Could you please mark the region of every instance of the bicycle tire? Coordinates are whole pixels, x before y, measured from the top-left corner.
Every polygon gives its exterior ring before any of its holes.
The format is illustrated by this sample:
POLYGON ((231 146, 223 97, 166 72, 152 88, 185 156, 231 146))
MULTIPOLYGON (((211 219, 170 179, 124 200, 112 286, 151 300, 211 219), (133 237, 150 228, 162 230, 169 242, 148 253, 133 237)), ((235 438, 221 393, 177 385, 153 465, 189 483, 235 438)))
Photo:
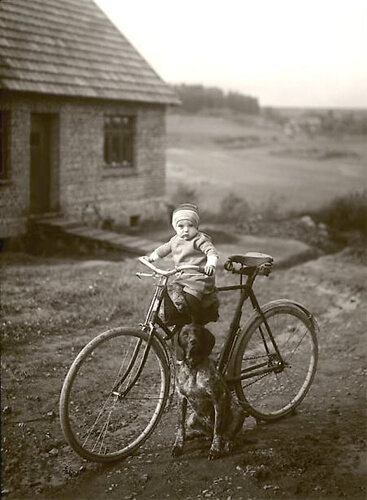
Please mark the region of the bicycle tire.
POLYGON ((302 401, 311 387, 317 369, 318 353, 318 343, 317 338, 318 326, 315 320, 305 308, 298 304, 285 299, 264 305, 263 310, 280 352, 285 362, 285 366, 280 366, 278 357, 267 333, 263 318, 257 314, 245 325, 242 336, 238 339, 238 347, 235 352, 234 370, 233 374, 237 380, 234 385, 238 399, 246 411, 257 419, 267 421, 276 420, 292 412, 302 401), (276 367, 278 362, 279 370, 264 372, 257 375, 243 380, 238 380, 246 370, 248 375, 255 365, 263 365, 276 367), (269 351, 267 354, 261 331, 265 333, 269 351))
POLYGON ((99 462, 112 462, 130 455, 147 440, 156 427, 162 415, 168 398, 170 379, 166 355, 163 346, 153 337, 147 360, 142 371, 126 396, 121 398, 122 392, 136 376, 148 339, 148 334, 138 329, 119 327, 103 332, 86 345, 73 362, 65 379, 60 396, 60 417, 62 430, 66 440, 77 454, 90 461, 99 462), (137 347, 137 356, 135 362, 128 368, 135 347, 137 347), (127 379, 117 386, 117 380, 122 380, 125 373, 127 379))

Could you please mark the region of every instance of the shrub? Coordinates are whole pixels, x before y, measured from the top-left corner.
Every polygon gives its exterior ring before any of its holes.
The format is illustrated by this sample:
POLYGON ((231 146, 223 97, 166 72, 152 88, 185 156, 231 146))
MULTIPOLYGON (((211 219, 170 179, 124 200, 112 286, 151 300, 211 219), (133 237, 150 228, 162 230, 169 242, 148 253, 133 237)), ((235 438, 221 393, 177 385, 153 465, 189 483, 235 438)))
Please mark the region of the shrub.
POLYGON ((354 192, 347 195, 336 198, 331 203, 321 210, 315 215, 315 219, 319 222, 324 222, 329 227, 330 231, 334 238, 338 238, 343 233, 358 233, 364 238, 366 237, 367 229, 367 190, 360 192, 354 192))
POLYGON ((234 193, 230 192, 223 198, 221 204, 219 217, 222 222, 231 222, 237 224, 243 224, 247 221, 251 214, 251 210, 249 204, 245 199, 240 197, 234 193))
POLYGON ((267 200, 262 203, 257 209, 258 213, 264 221, 276 221, 281 219, 284 215, 283 208, 285 197, 274 193, 271 193, 267 199, 267 200))

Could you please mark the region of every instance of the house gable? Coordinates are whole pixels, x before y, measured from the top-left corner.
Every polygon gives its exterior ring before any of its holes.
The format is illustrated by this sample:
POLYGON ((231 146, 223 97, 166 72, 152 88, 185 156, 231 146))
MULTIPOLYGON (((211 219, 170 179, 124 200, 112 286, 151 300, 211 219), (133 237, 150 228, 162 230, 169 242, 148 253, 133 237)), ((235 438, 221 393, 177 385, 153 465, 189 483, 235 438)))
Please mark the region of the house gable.
POLYGON ((3 212, 0 224, 0 240, 26 233, 27 221, 46 214, 59 212, 68 220, 82 220, 87 207, 93 207, 102 222, 106 220, 125 225, 140 219, 157 217, 165 211, 165 117, 167 105, 180 103, 170 87, 164 82, 95 4, 93 0, 0 0, 0 92, 1 143, 4 153, 0 181, 0 203, 3 212))
POLYGON ((163 104, 179 104, 178 99, 172 90, 156 73, 92 0, 34 0, 30 1, 18 0, 1 0, 0 5, 0 24, 2 35, 0 39, 0 70, 1 74, 0 87, 5 90, 37 93, 52 95, 95 98, 163 104))

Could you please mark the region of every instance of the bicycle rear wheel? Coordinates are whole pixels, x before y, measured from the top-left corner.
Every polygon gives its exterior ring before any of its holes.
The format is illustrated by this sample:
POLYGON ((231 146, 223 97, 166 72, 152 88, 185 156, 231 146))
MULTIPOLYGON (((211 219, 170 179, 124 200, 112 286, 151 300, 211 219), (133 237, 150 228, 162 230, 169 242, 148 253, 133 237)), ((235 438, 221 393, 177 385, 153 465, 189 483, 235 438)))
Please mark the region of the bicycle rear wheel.
POLYGON ((140 330, 120 327, 106 331, 87 344, 74 361, 67 375, 62 388, 60 400, 60 416, 62 429, 66 439, 76 453, 87 460, 99 462, 111 462, 128 456, 148 438, 159 422, 169 394, 169 370, 163 348, 154 337, 150 348, 146 351, 148 335, 140 330), (144 356, 147 356, 140 373, 141 362, 144 356))
POLYGON ((256 316, 246 328, 235 355, 235 365, 234 374, 236 379, 235 388, 238 399, 243 406, 252 416, 266 421, 278 419, 292 412, 301 402, 307 393, 312 383, 316 371, 318 355, 318 348, 316 332, 318 328, 314 319, 302 308, 298 305, 289 301, 279 301, 264 308, 264 313, 283 362, 283 364, 272 343, 264 321, 260 316, 256 316))

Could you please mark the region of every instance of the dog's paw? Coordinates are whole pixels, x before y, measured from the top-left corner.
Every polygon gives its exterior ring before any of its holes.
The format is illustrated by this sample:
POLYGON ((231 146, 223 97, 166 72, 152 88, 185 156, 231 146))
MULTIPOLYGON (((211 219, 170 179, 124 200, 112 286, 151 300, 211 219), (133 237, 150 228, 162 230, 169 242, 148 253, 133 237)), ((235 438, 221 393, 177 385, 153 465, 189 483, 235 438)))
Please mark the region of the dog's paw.
POLYGON ((224 448, 225 452, 227 452, 228 453, 233 451, 234 447, 234 443, 231 441, 229 441, 225 443, 224 448))

